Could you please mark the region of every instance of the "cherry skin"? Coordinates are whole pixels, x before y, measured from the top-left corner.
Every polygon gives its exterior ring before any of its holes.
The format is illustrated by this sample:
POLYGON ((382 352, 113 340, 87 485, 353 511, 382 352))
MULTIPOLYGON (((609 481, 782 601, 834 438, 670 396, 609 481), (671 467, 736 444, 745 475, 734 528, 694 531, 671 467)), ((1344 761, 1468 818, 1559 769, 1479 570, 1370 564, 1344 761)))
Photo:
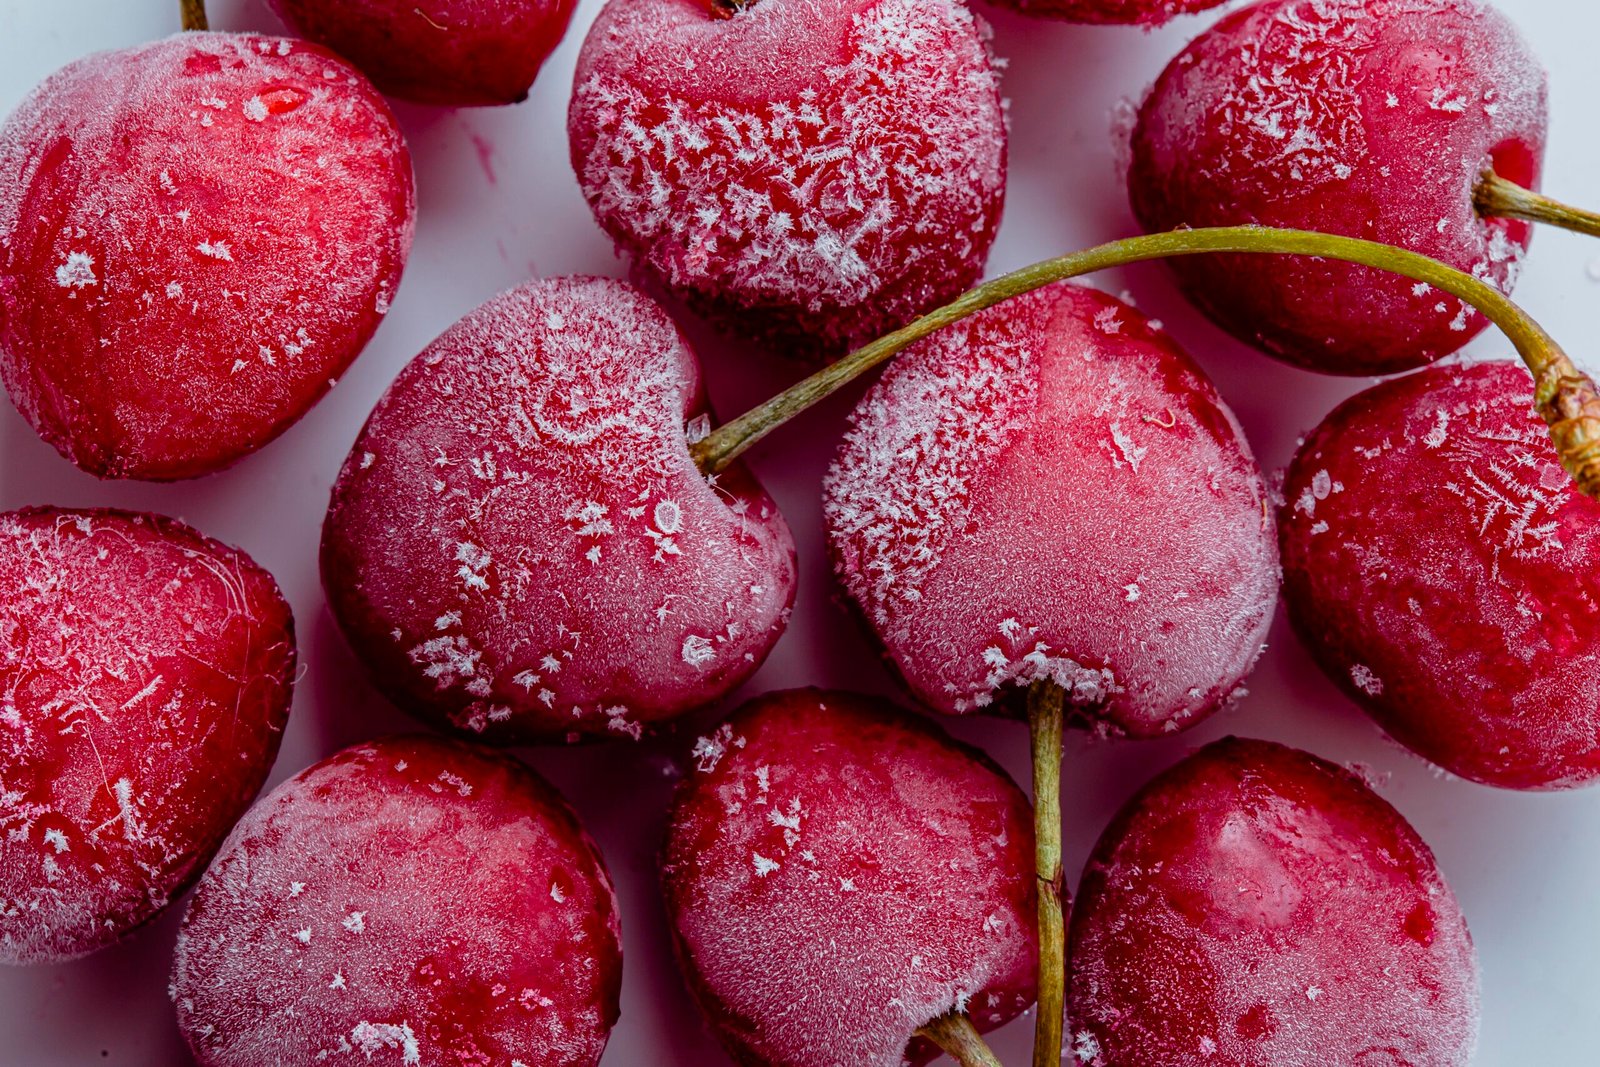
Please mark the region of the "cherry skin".
POLYGON ((525 99, 542 65, 567 31, 576 0, 435 0, 423 5, 414 0, 270 0, 271 6, 300 34, 350 59, 386 94, 421 103, 454 106, 511 104, 525 99))
POLYGON ((614 890, 599 853, 561 796, 532 770, 510 758, 435 737, 394 737, 346 749, 279 786, 245 815, 200 883, 177 941, 172 986, 178 1021, 199 1067, 311 1067, 332 1061, 417 1064, 522 1063, 528 1067, 591 1067, 598 1062, 618 1013, 622 958, 614 890))
POLYGON ((1105 294, 1058 282, 972 316, 902 352, 860 404, 825 481, 824 514, 830 552, 840 581, 916 698, 934 709, 958 715, 1009 701, 1014 687, 1049 678, 1064 688, 1077 717, 1108 733, 1148 737, 1194 724, 1232 697, 1260 652, 1277 592, 1277 562, 1260 473, 1234 417, 1195 364, 1139 313, 1105 294))
POLYGON ((354 649, 392 700, 433 723, 504 742, 627 733, 717 699, 753 674, 785 626, 795 590, 795 549, 789 530, 768 496, 741 465, 707 480, 689 458, 687 433, 707 419, 696 358, 663 310, 626 283, 591 278, 534 281, 488 302, 448 330, 402 371, 370 417, 339 476, 323 532, 322 570, 331 608, 354 649))
MULTIPOLYGON (((1299 228, 1371 239, 1423 253, 1510 291, 1531 233, 1528 222, 1480 216, 1473 193, 1486 166, 1530 189, 1538 182, 1547 133, 1545 74, 1507 17, 1473 0, 1269 0, 1235 11, 1202 35, 1165 69, 1142 107, 1133 136, 1129 188, 1133 210, 1146 230, 1247 223, 1299 228)), ((1485 327, 1485 318, 1453 297, 1380 271, 1336 262, 1256 256, 1175 259, 1172 267, 1189 297, 1221 327, 1289 363, 1332 374, 1385 374, 1419 366, 1455 351, 1485 327)))
POLYGON ((292 617, 271 576, 244 556, 169 518, 117 511, 40 508, 0 514, 0 933, 0 963, 54 963, 101 949, 159 913, 198 875, 261 786, 276 756, 288 711, 296 656, 292 617))
POLYGON ((1223 0, 991 0, 999 6, 1008 7, 1027 15, 1089 24, 1133 24, 1152 26, 1164 23, 1177 15, 1199 12, 1216 6, 1223 0))
POLYGON ((17 407, 43 438, 84 470, 107 478, 178 479, 216 471, 271 440, 306 412, 359 353, 390 306, 409 247, 414 222, 410 158, 386 103, 357 71, 323 49, 284 39, 234 34, 186 33, 167 40, 79 59, 45 80, 0 128, 0 373, 17 407))
POLYGON ((1368 389, 1334 410, 1303 444, 1288 474, 1280 523, 1287 607, 1296 629, 1329 676, 1401 743, 1454 774, 1506 788, 1547 789, 1579 785, 1600 777, 1600 504, 1582 495, 1562 470, 1543 423, 1532 411, 1533 385, 1525 370, 1510 362, 1441 367, 1368 389))
POLYGON ((960 294, 980 276, 999 220, 1005 177, 1005 129, 998 82, 981 25, 958 0, 759 0, 735 9, 712 0, 611 0, 596 19, 579 57, 568 125, 574 168, 597 220, 642 273, 744 338, 759 339, 795 355, 837 356, 960 294))
POLYGON ((739 1063, 807 1067, 900 1067, 903 1055, 920 1064, 938 1052, 914 1033, 940 1015, 961 1009, 980 1031, 1002 1025, 1033 1002, 1035 957, 1032 815, 1027 799, 1005 773, 978 751, 953 741, 929 722, 866 696, 806 689, 768 694, 747 704, 694 747, 694 768, 676 792, 663 861, 663 886, 681 968, 717 1036, 739 1063))
POLYGON ((1070 926, 1070 1042, 1080 1067, 1165 1067, 1176 1064, 1223 1064, 1239 1067, 1319 1064, 1466 1067, 1476 1042, 1480 998, 1476 957, 1464 918, 1429 849, 1400 814, 1348 771, 1280 744, 1231 738, 1211 744, 1158 777, 1127 803, 1099 840, 1086 867, 1070 926))

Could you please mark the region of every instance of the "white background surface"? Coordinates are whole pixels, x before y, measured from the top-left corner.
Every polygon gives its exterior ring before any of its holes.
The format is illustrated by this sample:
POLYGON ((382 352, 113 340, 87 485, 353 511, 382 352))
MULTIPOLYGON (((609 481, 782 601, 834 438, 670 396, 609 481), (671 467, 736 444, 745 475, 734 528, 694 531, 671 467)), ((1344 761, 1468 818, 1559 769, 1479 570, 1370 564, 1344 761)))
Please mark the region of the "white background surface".
MULTIPOLYGON (((276 575, 296 611, 305 670, 271 786, 348 743, 414 726, 370 689, 333 626, 318 583, 315 551, 329 486, 365 415, 400 366, 463 312, 531 275, 624 272, 582 201, 568 162, 564 117, 575 53, 599 0, 582 0, 571 31, 523 106, 460 113, 398 105, 418 170, 419 218, 415 248, 393 311, 369 348, 331 395, 283 438, 224 474, 180 485, 99 484, 39 442, 9 405, 0 406, 0 509, 28 504, 109 505, 167 512, 246 550, 276 575)), ((1479 1067, 1593 1065, 1600 1051, 1600 790, 1525 796, 1443 778, 1391 744, 1318 673, 1279 615, 1244 705, 1174 739, 1105 745, 1071 738, 1065 770, 1067 874, 1072 882, 1108 817, 1138 785, 1197 745, 1227 733, 1268 737, 1371 768, 1386 795, 1433 846, 1464 907, 1481 954, 1485 1009, 1479 1067)), ((990 273, 1134 231, 1112 155, 1112 112, 1120 100, 1136 97, 1185 41, 1216 15, 1182 19, 1158 32, 1042 24, 979 5, 995 27, 1012 117, 1010 193, 990 273)), ((626 963, 621 1019, 605 1059, 609 1066, 725 1063, 676 978, 655 893, 654 872, 674 754, 711 716, 701 715, 674 738, 522 753, 566 792, 601 845, 622 895, 626 963)), ((164 990, 181 903, 120 946, 57 968, 0 969, 0 1067, 189 1064, 164 990)), ((802 580, 792 626, 744 694, 810 683, 895 693, 873 651, 836 603, 821 544, 817 488, 850 399, 810 414, 755 452, 752 464, 787 515, 801 548, 802 580)), ((1287 369, 1227 339, 1183 305, 1159 267, 1098 277, 1112 293, 1126 288, 1200 359, 1239 414, 1265 470, 1281 470, 1301 433, 1362 383, 1322 379, 1287 369)), ((1600 139, 1594 136, 1600 77, 1594 54, 1600 9, 1574 0, 1502 0, 1551 72, 1553 117, 1545 189, 1591 207, 1600 202, 1600 139)), ((0 0, 0 114, 54 68, 89 51, 135 44, 177 30, 177 0, 0 0)), ((1600 313, 1600 243, 1551 230, 1536 238, 1517 297, 1581 359, 1590 357, 1600 313)), ((703 354, 712 399, 725 416, 741 411, 796 378, 798 369, 718 339, 680 314, 703 354)), ((954 723, 954 733, 984 746, 1026 782, 1026 732, 1015 723, 976 719, 954 723)), ((261 0, 211 0, 214 28, 276 30, 280 26, 261 0)), ((1032 1020, 1024 1018, 995 1037, 1007 1064, 1027 1063, 1032 1020)), ((1474 354, 1510 354, 1493 334, 1473 343, 1474 354)))

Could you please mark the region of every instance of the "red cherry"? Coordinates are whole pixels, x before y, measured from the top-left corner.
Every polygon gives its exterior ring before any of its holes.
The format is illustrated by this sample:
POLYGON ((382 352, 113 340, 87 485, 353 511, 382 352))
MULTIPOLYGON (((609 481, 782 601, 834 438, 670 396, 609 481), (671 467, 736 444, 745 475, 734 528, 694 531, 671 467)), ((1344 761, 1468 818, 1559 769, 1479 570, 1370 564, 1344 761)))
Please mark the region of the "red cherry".
POLYGON ((1235 419, 1195 364, 1138 312, 1101 293, 1060 282, 1012 299, 932 336, 899 356, 860 404, 825 482, 824 515, 836 574, 914 694, 929 707, 960 715, 1007 699, 1014 688, 1047 678, 1062 686, 1082 716, 1111 732, 1148 737, 1194 724, 1231 697, 1260 652, 1277 592, 1277 563, 1261 476, 1235 419))
POLYGON ((452 327, 403 370, 370 417, 338 478, 323 535, 322 568, 331 608, 377 684, 402 707, 429 720, 504 741, 612 732, 630 733, 723 696, 754 672, 784 628, 795 591, 795 548, 788 528, 769 497, 741 465, 708 480, 690 460, 686 430, 704 423, 705 403, 694 353, 659 306, 625 283, 588 277, 535 281, 494 299, 452 327))
POLYGON ((999 6, 1008 7, 1027 15, 1081 23, 1159 25, 1178 15, 1202 11, 1216 6, 1224 0, 990 0, 999 6))
MULTIPOLYGON (((1537 185, 1546 139, 1545 75, 1523 39, 1505 16, 1475 0, 1267 0, 1233 13, 1194 41, 1162 74, 1141 110, 1133 139, 1129 187, 1133 209, 1147 230, 1253 222, 1368 238, 1418 251, 1510 290, 1531 232, 1527 222, 1482 216, 1474 207, 1474 193, 1486 166, 1523 187, 1537 185)), ((1289 363, 1336 374, 1382 374, 1415 367, 1455 351, 1484 327, 1486 319, 1452 296, 1369 268, 1305 258, 1231 256, 1175 261, 1172 265, 1189 296, 1222 327, 1289 363)))
POLYGON ((1300 751, 1261 741, 1228 739, 1208 746, 1160 776, 1129 801, 1100 839, 1086 869, 1071 924, 1070 1022, 1076 1062, 1086 1067, 1151 1067, 1212 1063, 1255 1067, 1314 1064, 1464 1067, 1476 1042, 1479 996, 1475 953, 1462 914, 1430 851, 1403 817, 1352 774, 1300 751))
POLYGON ((598 1062, 618 1013, 622 959, 616 900, 602 858, 564 800, 538 775, 514 760, 451 741, 401 736, 347 749, 285 782, 246 814, 200 883, 177 942, 172 989, 180 1026, 200 1067, 311 1067, 337 1061, 403 1064, 524 1063, 527 1067, 581 1067, 598 1062))
POLYGON ((83 469, 103 477, 178 479, 215 471, 266 443, 302 416, 358 354, 389 307, 410 245, 414 206, 409 156, 387 105, 356 71, 323 49, 284 39, 230 34, 187 33, 159 42, 79 59, 43 81, 0 129, 0 372, 15 404, 43 438, 83 469))
POLYGON ((1435 368, 1369 389, 1337 408, 1302 446, 1288 474, 1280 522, 1287 605, 1296 628, 1329 675, 1402 743, 1454 774, 1507 788, 1540 789, 1578 785, 1600 777, 1600 504, 1582 495, 1562 469, 1542 421, 1532 413, 1533 388, 1526 372, 1512 363, 1435 368))
POLYGON ((567 30, 576 0, 348 0, 270 0, 271 6, 300 34, 343 55, 369 76, 380 90, 394 96, 423 103, 457 106, 508 104, 524 100, 540 69, 567 30))
POLYGON ((277 752, 290 701, 295 652, 292 617, 271 576, 246 557, 169 518, 104 510, 74 511, 39 508, 0 515, 0 963, 55 962, 101 949, 159 913, 203 868, 263 783, 277 752))
POLYGON ((740 1063, 814 1067, 899 1067, 904 1055, 923 1063, 937 1051, 912 1035, 932 1020, 954 1010, 966 1012, 980 1031, 996 1027, 1020 1013, 1034 998, 1033 838, 1028 800, 983 753, 952 741, 932 724, 868 697, 809 689, 770 694, 748 704, 694 747, 695 767, 676 794, 663 861, 664 891, 682 968, 719 1038, 740 1063))
POLYGON ((568 123, 574 169, 600 224, 645 274, 737 332, 805 355, 834 355, 886 332, 968 288, 980 275, 999 219, 1005 177, 1005 131, 998 83, 981 25, 958 0, 763 0, 730 9, 713 0, 611 0, 599 15, 580 54, 568 123))

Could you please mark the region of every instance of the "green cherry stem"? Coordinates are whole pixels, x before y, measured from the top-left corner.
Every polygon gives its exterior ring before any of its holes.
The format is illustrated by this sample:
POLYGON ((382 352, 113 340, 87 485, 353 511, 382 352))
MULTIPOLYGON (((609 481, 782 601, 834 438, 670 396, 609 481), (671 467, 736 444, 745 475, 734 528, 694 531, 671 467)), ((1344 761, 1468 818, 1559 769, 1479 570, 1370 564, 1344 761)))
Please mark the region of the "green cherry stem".
POLYGON ((1027 692, 1027 711, 1030 733, 1033 782, 1038 944, 1038 994, 1032 1067, 1061 1067, 1065 989, 1065 924, 1063 902, 1062 826, 1060 777, 1061 773, 1065 693, 1060 685, 1047 679, 1034 682, 1027 692))
POLYGON ((1306 231, 1239 226, 1170 231, 1120 240, 1029 266, 985 283, 907 325, 860 348, 756 408, 723 425, 690 447, 695 463, 707 474, 716 474, 771 431, 922 338, 969 315, 1052 282, 1126 264, 1175 256, 1222 252, 1313 256, 1344 261, 1395 273, 1433 286, 1477 308, 1509 337, 1534 378, 1537 410, 1547 423, 1560 460, 1585 494, 1600 500, 1600 389, 1529 315, 1493 286, 1430 258, 1395 247, 1353 238, 1306 231))
POLYGON ((180 0, 181 14, 181 26, 184 31, 207 31, 209 27, 205 6, 205 0, 180 0))
POLYGON ((980 1035, 970 1019, 963 1013, 956 1011, 936 1018, 921 1028, 917 1034, 931 1041, 963 1067, 1002 1067, 1001 1063, 980 1035))
POLYGON ((1590 236, 1600 237, 1600 214, 1567 205, 1503 178, 1491 170, 1483 172, 1474 195, 1475 206, 1481 215, 1509 218, 1553 225, 1590 236))

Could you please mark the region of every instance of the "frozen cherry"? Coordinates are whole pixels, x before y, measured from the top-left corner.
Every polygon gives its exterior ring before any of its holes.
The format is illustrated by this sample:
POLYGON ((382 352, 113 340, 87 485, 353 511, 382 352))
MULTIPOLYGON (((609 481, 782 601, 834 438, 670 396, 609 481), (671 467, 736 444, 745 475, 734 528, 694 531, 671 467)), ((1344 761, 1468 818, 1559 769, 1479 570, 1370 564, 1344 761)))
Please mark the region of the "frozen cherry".
POLYGON ((1352 774, 1300 751, 1263 741, 1228 739, 1209 745, 1156 779, 1128 803, 1101 837, 1085 870, 1071 924, 1071 1045, 1081 1067, 1164 1067, 1179 1064, 1465 1067, 1476 1042, 1479 996, 1475 953, 1463 916, 1429 849, 1401 815, 1352 774))
POLYGON ((411 242, 413 205, 410 158, 386 103, 357 71, 321 48, 285 39, 231 34, 187 33, 158 42, 80 59, 43 81, 0 129, 0 373, 18 408, 42 437, 83 469, 103 477, 177 479, 215 471, 271 440, 307 411, 358 354, 389 307, 411 242))
POLYGON ((1600 504, 1580 493, 1563 470, 1541 420, 1533 412, 1533 384, 1521 366, 1497 362, 1439 367, 1369 389, 1338 407, 1304 443, 1289 472, 1281 528, 1286 602, 1294 625, 1328 674, 1401 742, 1454 774, 1500 786, 1533 789, 1578 785, 1600 776, 1600 504))
POLYGON ((999 6, 1008 7, 1028 15, 1081 23, 1159 25, 1178 15, 1201 11, 1217 6, 1223 0, 991 0, 999 6))
POLYGON ((172 989, 180 1026, 200 1067, 310 1067, 326 1063, 423 1064, 522 1064, 526 1067, 593 1067, 618 1016, 622 958, 616 900, 600 855, 564 800, 534 772, 511 758, 443 739, 398 736, 347 749, 286 781, 246 814, 200 883, 177 942, 172 989))
MULTIPOLYGON (((1486 167, 1519 186, 1537 185, 1546 138, 1546 75, 1508 18, 1476 0, 1269 0, 1232 13, 1193 42, 1163 73, 1141 109, 1133 140, 1129 188, 1134 211, 1147 230, 1253 222, 1357 236, 1412 249, 1510 290, 1531 232, 1527 222, 1481 214, 1474 205, 1486 167)), ((1429 287, 1364 267, 1313 259, 1230 256, 1177 260, 1172 266, 1190 297, 1223 328, 1289 362, 1333 374, 1382 374, 1415 367, 1455 351, 1487 322, 1467 304, 1429 287)))
POLYGON ((637 735, 643 725, 682 713, 731 691, 754 671, 784 628, 795 589, 794 544, 771 500, 740 465, 708 480, 689 457, 689 436, 706 423, 697 359, 655 302, 624 283, 587 277, 535 281, 490 301, 447 331, 400 373, 365 426, 338 479, 323 534, 322 568, 331 606, 356 652, 396 703, 425 718, 506 742, 613 731, 637 735))
POLYGON ((644 273, 737 332, 803 355, 831 355, 875 337, 961 292, 980 276, 999 218, 1005 179, 1005 130, 998 83, 981 25, 958 0, 611 0, 599 15, 580 54, 568 123, 574 168, 600 224, 644 273))
POLYGON ((740 1063, 812 1067, 900 1067, 903 1055, 922 1063, 937 1050, 914 1034, 939 1016, 962 1011, 983 1031, 1017 1016, 1034 998, 1033 839, 1028 801, 1005 774, 978 751, 953 741, 931 724, 872 698, 813 689, 769 694, 746 705, 694 748, 695 767, 676 792, 663 864, 664 892, 680 960, 694 994, 722 1042, 740 1063))
POLYGON ((273 763, 289 708, 295 652, 292 617, 272 578, 241 552, 225 547, 168 518, 115 511, 36 508, 0 515, 0 963, 57 962, 102 948, 160 912, 203 868, 260 787, 273 763))
POLYGON ((824 517, 836 574, 917 699, 937 710, 960 714, 1006 701, 1013 689, 1044 679, 1059 684, 1080 716, 1113 733, 1148 737, 1192 725, 1231 697, 1259 654, 1277 594, 1277 561, 1260 472, 1230 411, 1196 365, 1137 311, 1095 290, 1059 283, 1011 299, 928 338, 899 356, 859 405, 825 483, 824 517))
POLYGON ((386 94, 424 103, 457 106, 508 104, 525 99, 538 71, 565 34, 576 0, 430 0, 426 5, 415 0, 270 0, 271 4, 296 31, 348 58, 386 94))

